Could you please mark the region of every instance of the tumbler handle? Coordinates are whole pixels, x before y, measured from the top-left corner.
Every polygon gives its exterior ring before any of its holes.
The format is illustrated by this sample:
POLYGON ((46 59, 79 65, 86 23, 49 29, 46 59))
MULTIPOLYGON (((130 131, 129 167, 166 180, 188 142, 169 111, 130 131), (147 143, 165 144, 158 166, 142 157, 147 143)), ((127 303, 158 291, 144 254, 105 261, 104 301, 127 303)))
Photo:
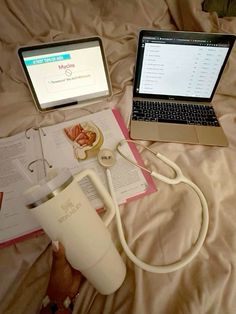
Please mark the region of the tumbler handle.
POLYGON ((88 176, 94 185, 99 195, 105 204, 106 209, 107 209, 103 217, 104 224, 107 226, 109 225, 115 214, 115 210, 112 198, 104 186, 102 182, 95 172, 94 171, 90 169, 86 169, 86 170, 74 175, 75 180, 78 181, 82 180, 84 177, 88 176))

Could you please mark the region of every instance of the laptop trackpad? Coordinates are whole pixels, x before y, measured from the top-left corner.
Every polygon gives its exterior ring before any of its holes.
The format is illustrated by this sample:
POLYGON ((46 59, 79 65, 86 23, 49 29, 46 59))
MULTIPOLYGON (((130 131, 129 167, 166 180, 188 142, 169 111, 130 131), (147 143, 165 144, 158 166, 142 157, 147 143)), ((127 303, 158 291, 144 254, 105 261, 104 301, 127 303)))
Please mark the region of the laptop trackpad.
POLYGON ((192 143, 197 143, 199 142, 197 134, 194 126, 190 125, 189 126, 183 125, 172 124, 172 125, 164 123, 160 124, 159 122, 158 127, 158 128, 160 140, 165 141, 173 142, 192 143))
POLYGON ((131 132, 130 134, 131 138, 136 139, 146 140, 159 141, 173 142, 192 143, 199 143, 196 131, 194 126, 178 125, 174 124, 162 123, 151 122, 135 121, 131 121, 131 132))

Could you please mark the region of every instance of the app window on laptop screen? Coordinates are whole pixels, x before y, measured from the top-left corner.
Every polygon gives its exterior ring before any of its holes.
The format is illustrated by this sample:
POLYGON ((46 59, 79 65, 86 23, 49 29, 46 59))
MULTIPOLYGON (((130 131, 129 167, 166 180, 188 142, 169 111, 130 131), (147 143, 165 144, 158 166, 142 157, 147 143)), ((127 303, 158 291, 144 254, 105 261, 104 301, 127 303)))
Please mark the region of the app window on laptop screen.
POLYGON ((100 38, 90 38, 90 39, 56 43, 46 44, 42 46, 37 46, 19 49, 20 59, 29 83, 31 91, 38 106, 42 111, 54 108, 65 107, 69 105, 96 99, 103 97, 108 97, 111 93, 109 78, 104 55, 102 48, 100 38))
POLYGON ((142 36, 143 55, 140 74, 137 79, 136 90, 137 93, 146 94, 175 96, 201 98, 211 98, 215 86, 220 72, 229 50, 230 46, 227 42, 220 42, 218 38, 215 41, 213 37, 209 38, 205 34, 205 38, 194 39, 188 38, 149 36, 142 36))
POLYGON ((144 57, 140 83, 140 93, 146 93, 183 96, 200 97, 206 98, 210 97, 220 70, 228 50, 228 47, 188 46, 176 43, 171 45, 159 43, 147 43, 144 53, 144 57))
POLYGON ((214 110, 211 102, 229 56, 235 40, 235 36, 228 34, 218 34, 199 32, 193 32, 154 30, 142 30, 139 35, 138 50, 134 83, 132 112, 130 124, 130 135, 132 139, 148 140, 185 143, 211 145, 227 146, 228 142, 214 110))

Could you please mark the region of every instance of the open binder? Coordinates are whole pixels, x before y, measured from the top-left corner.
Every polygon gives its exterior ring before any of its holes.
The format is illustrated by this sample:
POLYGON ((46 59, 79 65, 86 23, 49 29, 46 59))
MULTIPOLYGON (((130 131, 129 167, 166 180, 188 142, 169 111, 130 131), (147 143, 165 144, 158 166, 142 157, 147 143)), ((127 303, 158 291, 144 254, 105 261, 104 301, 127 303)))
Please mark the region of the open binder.
MULTIPOLYGON (((50 126, 37 128, 30 128, 19 134, 6 138, 0 140, 1 163, 0 170, 0 247, 2 247, 38 232, 40 231, 40 227, 30 214, 29 210, 25 207, 22 195, 23 191, 40 181, 48 172, 52 168, 68 167, 73 175, 87 168, 92 168, 98 175, 106 187, 107 185, 105 171, 97 161, 97 153, 102 148, 107 148, 115 150, 117 143, 121 140, 128 137, 128 131, 120 114, 116 109, 109 109, 82 117, 50 126)), ((113 179, 118 203, 121 204, 141 196, 154 192, 156 188, 150 175, 129 163, 117 154, 117 162, 111 169, 113 179)), ((95 189, 87 178, 81 180, 81 187, 93 206, 98 210, 103 208, 103 203, 99 198, 95 189)), ((142 163, 141 157, 135 146, 130 145, 128 149, 127 153, 130 158, 142 163)))

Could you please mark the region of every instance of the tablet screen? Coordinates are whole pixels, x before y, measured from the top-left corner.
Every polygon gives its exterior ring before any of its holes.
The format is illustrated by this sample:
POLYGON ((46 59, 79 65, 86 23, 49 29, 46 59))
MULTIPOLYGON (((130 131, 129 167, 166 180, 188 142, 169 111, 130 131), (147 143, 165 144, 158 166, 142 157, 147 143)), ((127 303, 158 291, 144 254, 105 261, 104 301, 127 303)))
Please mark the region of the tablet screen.
POLYGON ((29 84, 30 89, 38 109, 42 111, 79 104, 83 105, 102 98, 105 98, 111 95, 111 90, 109 77, 104 54, 101 39, 97 37, 86 39, 60 42, 40 45, 29 47, 23 47, 18 50, 19 56, 29 84))

